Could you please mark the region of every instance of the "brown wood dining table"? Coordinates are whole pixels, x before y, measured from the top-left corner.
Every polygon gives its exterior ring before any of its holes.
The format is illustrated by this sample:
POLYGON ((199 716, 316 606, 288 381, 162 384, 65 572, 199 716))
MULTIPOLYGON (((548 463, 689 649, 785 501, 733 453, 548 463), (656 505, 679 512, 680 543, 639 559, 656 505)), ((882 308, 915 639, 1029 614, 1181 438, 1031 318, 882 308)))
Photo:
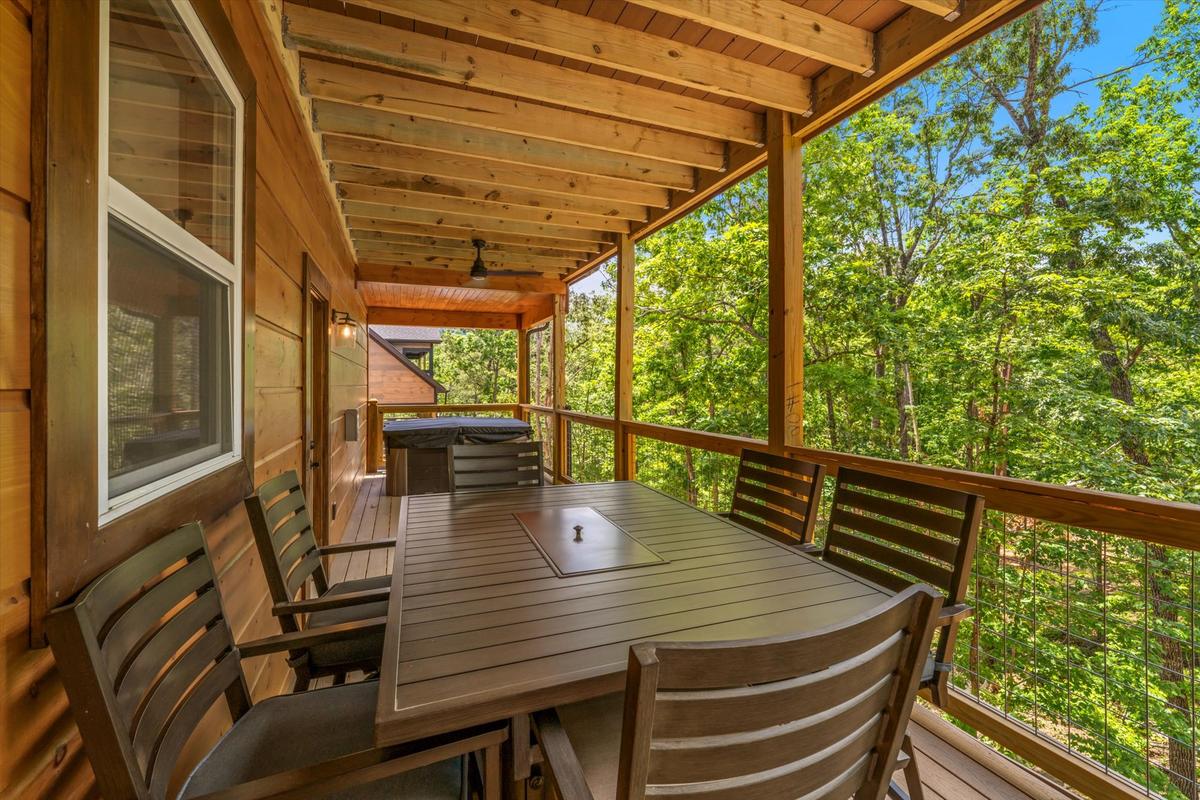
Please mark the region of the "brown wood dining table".
POLYGON ((844 620, 881 602, 890 592, 808 555, 634 481, 408 496, 400 503, 395 523, 398 534, 375 721, 376 743, 389 745, 623 690, 629 645, 646 640, 730 640, 810 630, 844 620))

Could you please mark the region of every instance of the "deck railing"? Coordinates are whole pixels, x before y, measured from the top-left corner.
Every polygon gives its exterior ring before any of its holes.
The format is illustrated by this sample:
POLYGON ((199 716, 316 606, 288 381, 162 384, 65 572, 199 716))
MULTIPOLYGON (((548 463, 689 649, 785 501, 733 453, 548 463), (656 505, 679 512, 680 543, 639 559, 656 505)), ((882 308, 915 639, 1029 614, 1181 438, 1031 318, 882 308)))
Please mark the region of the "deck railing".
MULTIPOLYGON (((832 477, 839 467, 862 468, 983 495, 987 509, 975 561, 970 599, 977 613, 960 631, 951 699, 943 711, 1008 753, 1090 797, 1159 797, 1197 799, 1197 700, 1200 620, 1196 614, 1197 550, 1200 546, 1200 510, 1197 506, 805 448, 791 448, 791 455, 825 464, 832 477)), ((609 418, 528 404, 502 409, 529 420, 545 443, 558 482, 611 480, 616 474, 617 437, 626 437, 636 456, 631 462, 635 478, 708 510, 727 510, 738 457, 743 447, 766 447, 761 440, 609 418), (673 478, 684 464, 683 482, 673 478), (560 439, 566 444, 560 453, 553 444, 560 439)))

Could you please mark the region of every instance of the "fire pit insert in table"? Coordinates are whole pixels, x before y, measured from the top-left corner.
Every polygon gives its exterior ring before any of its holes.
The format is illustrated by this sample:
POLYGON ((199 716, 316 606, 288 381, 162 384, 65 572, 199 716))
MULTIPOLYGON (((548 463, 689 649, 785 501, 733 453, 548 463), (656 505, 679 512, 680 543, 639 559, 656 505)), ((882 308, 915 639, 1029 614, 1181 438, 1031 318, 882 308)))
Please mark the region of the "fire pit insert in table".
POLYGON ((591 507, 548 508, 514 513, 515 517, 558 575, 567 576, 665 563, 666 560, 591 507))

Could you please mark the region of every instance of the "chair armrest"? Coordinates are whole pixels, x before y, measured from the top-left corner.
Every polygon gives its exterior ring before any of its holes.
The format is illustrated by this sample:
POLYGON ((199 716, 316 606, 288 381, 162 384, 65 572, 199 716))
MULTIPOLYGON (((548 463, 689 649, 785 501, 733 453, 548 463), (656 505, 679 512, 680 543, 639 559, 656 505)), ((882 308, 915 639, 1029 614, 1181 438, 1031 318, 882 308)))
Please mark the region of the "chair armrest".
POLYGON ((386 623, 386 617, 376 617, 363 620, 359 620, 276 635, 238 644, 237 648, 243 658, 253 657, 278 652, 307 648, 314 645, 356 638, 365 635, 383 631, 386 623))
POLYGON ((368 550, 386 547, 394 547, 398 541, 394 539, 371 540, 358 542, 348 542, 322 546, 318 548, 321 555, 330 555, 368 550))
POLYGON ((589 787, 581 765, 555 708, 532 713, 531 718, 539 742, 544 764, 548 769, 562 800, 595 800, 589 787))
POLYGON ((362 604, 388 601, 390 594, 390 588, 382 588, 324 596, 316 598, 273 604, 271 613, 276 616, 282 616, 347 607, 362 604))
POLYGON ((973 607, 963 604, 954 604, 956 605, 945 606, 941 609, 936 626, 940 627, 956 623, 973 615, 974 611, 973 607))

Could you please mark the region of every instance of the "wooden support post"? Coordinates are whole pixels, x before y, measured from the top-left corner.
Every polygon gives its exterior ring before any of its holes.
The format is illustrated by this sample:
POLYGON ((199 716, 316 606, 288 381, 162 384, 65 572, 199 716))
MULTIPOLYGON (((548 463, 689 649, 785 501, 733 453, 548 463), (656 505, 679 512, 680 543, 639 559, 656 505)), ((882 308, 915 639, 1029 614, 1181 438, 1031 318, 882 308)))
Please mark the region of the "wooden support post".
POLYGON ((767 115, 769 258, 768 443, 770 451, 782 453, 786 447, 803 446, 803 376, 804 356, 803 299, 804 285, 803 236, 803 166, 801 141, 792 135, 792 117, 786 113, 770 110, 767 115))
POLYGON ((528 412, 524 407, 530 403, 530 391, 529 370, 530 366, 529 331, 525 329, 517 330, 518 337, 517 358, 517 400, 519 407, 513 416, 524 421, 528 421, 528 412))
POLYGON ((621 234, 618 239, 615 369, 615 397, 614 410, 617 424, 615 431, 615 463, 614 476, 616 480, 634 480, 636 476, 636 438, 622 423, 633 419, 632 398, 633 327, 635 300, 635 247, 633 239, 628 234, 621 234))
POLYGON ((382 422, 378 407, 378 400, 369 398, 367 410, 367 471, 376 474, 383 459, 383 445, 382 422))
POLYGON ((554 312, 552 322, 552 380, 554 408, 554 443, 553 473, 555 483, 563 483, 569 472, 569 444, 567 430, 569 421, 558 412, 566 407, 565 370, 565 318, 567 311, 566 296, 556 295, 554 299, 554 312))

